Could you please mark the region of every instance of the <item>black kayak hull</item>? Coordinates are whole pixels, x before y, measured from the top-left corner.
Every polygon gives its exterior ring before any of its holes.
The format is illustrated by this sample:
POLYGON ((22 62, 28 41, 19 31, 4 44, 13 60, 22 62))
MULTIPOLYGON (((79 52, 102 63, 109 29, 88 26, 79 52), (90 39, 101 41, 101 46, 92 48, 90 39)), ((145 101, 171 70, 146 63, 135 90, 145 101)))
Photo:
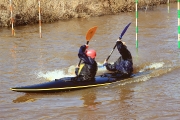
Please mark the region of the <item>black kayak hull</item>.
POLYGON ((118 79, 114 77, 104 76, 97 76, 96 75, 95 80, 91 81, 75 81, 71 79, 75 77, 65 77, 60 79, 56 79, 52 81, 43 83, 36 84, 32 85, 16 87, 12 88, 9 88, 13 91, 20 92, 48 92, 63 91, 67 91, 71 90, 87 88, 101 86, 107 85, 112 83, 118 81, 122 80, 124 78, 118 78, 118 79))

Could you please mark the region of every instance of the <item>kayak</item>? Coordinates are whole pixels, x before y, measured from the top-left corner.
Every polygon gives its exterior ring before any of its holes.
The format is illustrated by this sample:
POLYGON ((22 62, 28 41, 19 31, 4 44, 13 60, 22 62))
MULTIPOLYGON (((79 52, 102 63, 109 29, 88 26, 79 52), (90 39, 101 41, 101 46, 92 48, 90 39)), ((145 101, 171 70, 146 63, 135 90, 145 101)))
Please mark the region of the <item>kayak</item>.
POLYGON ((94 87, 108 85, 114 82, 119 81, 126 78, 124 78, 120 76, 113 75, 112 73, 108 73, 98 76, 96 76, 94 80, 88 81, 75 81, 74 78, 76 77, 66 77, 47 82, 43 83, 36 84, 32 85, 23 86, 10 88, 12 91, 21 92, 50 92, 63 91, 67 91, 80 89, 94 87))
MULTIPOLYGON (((96 76, 93 80, 89 81, 82 81, 74 80, 75 77, 66 77, 58 79, 53 80, 53 81, 42 83, 32 85, 16 87, 12 88, 9 88, 13 91, 20 92, 51 92, 62 91, 66 91, 80 89, 94 87, 106 85, 110 84, 114 82, 122 80, 128 77, 124 77, 118 74, 117 75, 114 73, 105 73, 105 74, 98 76, 96 76)), ((97 27, 96 26, 92 28, 87 32, 86 37, 87 43, 85 44, 88 44, 90 40, 96 31, 97 27)), ((119 37, 121 39, 130 25, 132 23, 129 23, 124 29, 119 37)), ((106 60, 108 60, 110 57, 116 46, 116 44, 110 54, 106 60)), ((79 65, 81 61, 82 60, 80 60, 79 65)), ((132 77, 131 75, 130 77, 132 77)))

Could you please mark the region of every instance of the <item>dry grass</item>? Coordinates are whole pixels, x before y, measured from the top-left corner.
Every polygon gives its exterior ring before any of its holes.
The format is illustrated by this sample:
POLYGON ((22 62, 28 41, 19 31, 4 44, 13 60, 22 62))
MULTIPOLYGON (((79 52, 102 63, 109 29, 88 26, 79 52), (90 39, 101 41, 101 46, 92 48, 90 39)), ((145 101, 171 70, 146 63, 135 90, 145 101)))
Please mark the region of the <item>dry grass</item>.
MULTIPOLYGON (((122 12, 128 12, 135 11, 135 0, 41 0, 41 14, 42 22, 44 23, 48 22, 52 22, 60 20, 64 20, 74 18, 87 18, 93 16, 100 16, 110 14, 116 14, 122 12)), ((12 0, 13 4, 13 17, 15 21, 15 25, 22 25, 38 23, 39 19, 38 14, 39 16, 38 9, 38 0, 12 0)), ((10 19, 10 15, 9 0, 0 0, 0 26, 10 26, 11 24, 10 19)), ((142 9, 144 9, 147 5, 152 7, 157 5, 158 4, 166 3, 168 1, 166 0, 139 0, 139 4, 138 7, 142 9)), ((178 0, 171 0, 171 2, 175 2, 178 0)))

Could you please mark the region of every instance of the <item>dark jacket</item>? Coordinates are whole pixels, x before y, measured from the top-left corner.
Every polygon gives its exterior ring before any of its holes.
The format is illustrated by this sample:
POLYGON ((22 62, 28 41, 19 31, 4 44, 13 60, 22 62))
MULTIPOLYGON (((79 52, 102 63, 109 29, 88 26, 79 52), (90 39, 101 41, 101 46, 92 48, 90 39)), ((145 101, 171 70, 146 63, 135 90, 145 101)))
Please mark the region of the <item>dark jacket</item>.
POLYGON ((86 46, 84 45, 82 45, 79 50, 78 56, 82 61, 81 66, 80 64, 80 68, 76 68, 75 72, 77 76, 80 81, 85 81, 94 80, 97 70, 97 64, 95 60, 96 59, 93 59, 89 57, 85 54, 86 46))
POLYGON ((130 52, 127 48, 121 41, 117 41, 116 46, 117 44, 117 48, 119 52, 121 55, 114 64, 107 63, 103 65, 105 65, 107 70, 111 71, 115 71, 122 74, 127 75, 128 75, 128 76, 132 74, 133 70, 133 64, 132 57, 130 52))

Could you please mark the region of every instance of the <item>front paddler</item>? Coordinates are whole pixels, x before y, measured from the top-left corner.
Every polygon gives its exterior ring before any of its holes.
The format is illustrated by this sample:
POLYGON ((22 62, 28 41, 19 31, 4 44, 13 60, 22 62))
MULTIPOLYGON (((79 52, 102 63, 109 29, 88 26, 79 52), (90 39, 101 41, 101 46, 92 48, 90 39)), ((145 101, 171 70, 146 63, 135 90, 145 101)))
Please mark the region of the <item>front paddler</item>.
POLYGON ((81 60, 82 60, 81 64, 75 69, 75 73, 77 77, 76 76, 78 82, 79 81, 89 81, 93 80, 91 81, 95 80, 95 76, 97 72, 98 67, 97 66, 97 62, 95 60, 96 55, 96 51, 92 49, 88 49, 88 45, 86 44, 84 45, 82 45, 79 50, 78 56, 80 59, 81 60))

